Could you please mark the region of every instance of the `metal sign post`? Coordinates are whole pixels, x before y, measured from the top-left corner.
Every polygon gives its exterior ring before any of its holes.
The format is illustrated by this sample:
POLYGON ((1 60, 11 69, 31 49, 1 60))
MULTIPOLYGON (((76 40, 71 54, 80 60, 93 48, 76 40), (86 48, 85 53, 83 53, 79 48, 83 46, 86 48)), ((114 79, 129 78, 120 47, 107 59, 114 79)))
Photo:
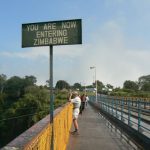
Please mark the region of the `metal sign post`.
POLYGON ((53 128, 54 128, 53 122, 53 118, 54 104, 54 97, 53 82, 53 47, 54 46, 50 45, 50 80, 49 84, 50 90, 50 123, 52 128, 51 139, 51 146, 50 144, 51 150, 55 149, 54 148, 54 132, 53 128))

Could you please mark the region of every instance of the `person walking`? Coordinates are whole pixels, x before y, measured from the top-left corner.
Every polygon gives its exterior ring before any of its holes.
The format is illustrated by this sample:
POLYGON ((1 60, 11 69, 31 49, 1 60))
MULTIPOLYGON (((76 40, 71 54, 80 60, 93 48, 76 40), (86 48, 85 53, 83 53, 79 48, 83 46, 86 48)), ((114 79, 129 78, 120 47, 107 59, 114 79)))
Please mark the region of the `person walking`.
POLYGON ((84 93, 81 97, 81 112, 85 109, 85 105, 86 97, 84 93))
POLYGON ((77 121, 80 110, 78 109, 80 109, 81 101, 80 96, 79 98, 78 92, 74 91, 76 92, 74 92, 71 94, 70 94, 69 98, 69 102, 73 103, 73 123, 75 130, 72 132, 70 133, 75 134, 79 134, 79 130, 78 132, 79 128, 78 123, 77 121))
POLYGON ((86 94, 86 99, 85 104, 86 108, 89 100, 89 98, 86 94))

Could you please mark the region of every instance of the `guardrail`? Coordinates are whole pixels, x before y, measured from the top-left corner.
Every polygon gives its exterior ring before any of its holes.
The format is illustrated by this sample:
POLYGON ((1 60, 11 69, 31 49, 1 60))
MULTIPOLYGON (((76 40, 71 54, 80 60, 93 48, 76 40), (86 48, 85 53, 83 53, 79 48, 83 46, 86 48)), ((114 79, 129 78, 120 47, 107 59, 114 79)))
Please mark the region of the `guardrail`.
POLYGON ((145 101, 142 98, 116 97, 109 96, 105 95, 98 95, 97 100, 98 101, 94 101, 96 100, 95 96, 90 96, 90 100, 89 103, 99 110, 102 115, 104 116, 120 130, 120 132, 123 132, 128 135, 133 142, 134 143, 143 149, 148 150, 149 150, 150 144, 150 116, 150 107, 149 109, 150 103, 150 99, 148 99, 145 101), (146 104, 144 103, 145 102, 146 102, 146 104), (142 118, 145 117, 144 119, 142 118), (136 108, 136 112, 135 110, 136 108))
MULTIPOLYGON (((51 134, 52 126, 50 123, 50 116, 48 115, 40 121, 26 131, 11 142, 1 149, 2 150, 50 150, 51 138, 52 137, 51 134)), ((54 111, 54 120, 53 124, 54 134, 54 150, 65 150, 68 142, 69 136, 69 131, 71 127, 72 121, 72 105, 69 103, 68 103, 60 107, 54 111)))
MULTIPOLYGON (((115 97, 104 95, 99 95, 97 98, 97 103, 99 104, 100 108, 114 117, 122 122, 135 129, 139 132, 150 138, 150 99, 135 98, 119 97, 115 97)), ((93 96, 89 99, 94 102, 95 102, 95 97, 93 96)))

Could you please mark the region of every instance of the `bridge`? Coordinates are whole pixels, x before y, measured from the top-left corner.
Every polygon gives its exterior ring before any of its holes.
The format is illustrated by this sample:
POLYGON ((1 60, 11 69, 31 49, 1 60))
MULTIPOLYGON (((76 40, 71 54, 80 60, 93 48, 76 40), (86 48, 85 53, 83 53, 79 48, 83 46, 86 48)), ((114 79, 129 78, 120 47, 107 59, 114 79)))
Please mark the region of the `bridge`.
POLYGON ((72 104, 68 103, 62 106, 55 110, 54 115, 54 123, 50 125, 50 117, 49 115, 44 118, 19 136, 4 147, 3 146, 2 150, 50 150, 50 146, 52 139, 52 127, 54 130, 54 150, 97 150, 101 149, 108 150, 116 150, 143 149, 148 150, 150 146, 150 99, 134 98, 112 97, 104 95, 99 95, 97 101, 95 101, 95 97, 91 95, 88 107, 84 110, 83 114, 79 116, 79 123, 80 135, 71 135, 70 131, 72 127, 72 104))

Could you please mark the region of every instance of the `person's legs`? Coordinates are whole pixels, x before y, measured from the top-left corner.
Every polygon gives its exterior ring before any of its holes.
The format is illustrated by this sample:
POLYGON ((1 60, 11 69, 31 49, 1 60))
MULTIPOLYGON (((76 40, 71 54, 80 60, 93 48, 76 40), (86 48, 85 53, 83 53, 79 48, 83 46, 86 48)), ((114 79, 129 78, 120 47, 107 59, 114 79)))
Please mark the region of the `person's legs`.
POLYGON ((84 109, 84 102, 81 102, 82 108, 82 112, 84 109))
POLYGON ((74 118, 73 121, 74 127, 76 132, 77 130, 78 132, 78 126, 77 119, 74 118))
POLYGON ((86 102, 86 108, 88 104, 86 100, 85 104, 86 102))
POLYGON ((79 114, 82 114, 82 105, 80 106, 80 110, 79 114))
POLYGON ((72 132, 70 133, 74 135, 79 135, 78 128, 78 124, 77 119, 73 119, 73 122, 75 130, 72 132))
POLYGON ((85 108, 85 102, 82 102, 82 110, 86 109, 85 108))
POLYGON ((79 109, 74 109, 73 114, 73 123, 75 130, 72 132, 70 133, 75 134, 77 133, 78 135, 78 124, 77 120, 79 113, 79 109))

